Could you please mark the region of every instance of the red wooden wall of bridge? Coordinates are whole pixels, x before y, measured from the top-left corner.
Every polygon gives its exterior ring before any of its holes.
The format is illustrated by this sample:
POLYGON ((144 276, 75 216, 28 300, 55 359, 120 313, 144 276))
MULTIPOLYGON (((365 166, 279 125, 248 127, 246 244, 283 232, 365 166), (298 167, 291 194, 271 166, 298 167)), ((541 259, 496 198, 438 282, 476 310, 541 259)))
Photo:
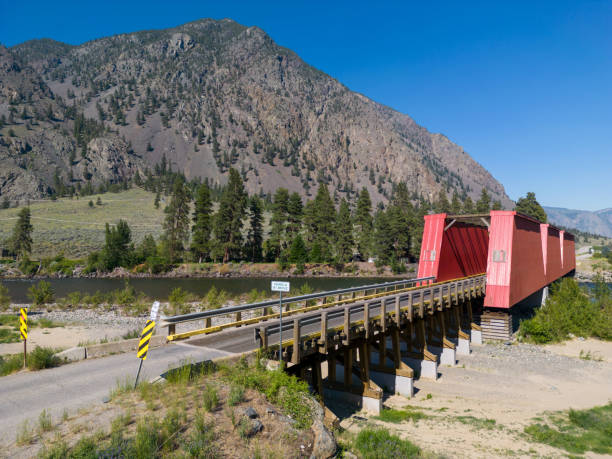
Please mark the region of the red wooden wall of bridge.
POLYGON ((425 215, 425 227, 421 249, 418 277, 435 277, 437 282, 469 276, 486 272, 487 250, 489 242, 489 235, 486 228, 456 222, 445 230, 446 224, 446 214, 425 215))
POLYGON ((434 276, 438 282, 486 272, 487 278, 484 306, 498 308, 509 308, 546 286, 575 269, 575 252, 573 235, 513 211, 490 211, 490 228, 458 221, 454 223, 444 214, 426 215, 418 277, 434 276))

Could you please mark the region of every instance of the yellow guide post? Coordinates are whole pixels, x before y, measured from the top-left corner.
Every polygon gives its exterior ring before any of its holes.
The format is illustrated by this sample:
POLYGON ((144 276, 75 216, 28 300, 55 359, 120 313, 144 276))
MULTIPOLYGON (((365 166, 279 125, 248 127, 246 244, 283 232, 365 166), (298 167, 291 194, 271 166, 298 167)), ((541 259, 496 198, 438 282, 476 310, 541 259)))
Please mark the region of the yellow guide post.
POLYGON ((152 320, 148 320, 141 334, 138 346, 137 353, 137 357, 141 359, 140 362, 139 367, 134 386, 136 388, 138 381, 139 375, 141 371, 143 361, 146 359, 150 341, 153 334, 156 322, 152 320))
POLYGON ((28 308, 20 308, 20 336, 24 343, 24 368, 26 367, 27 351, 27 314, 28 308))

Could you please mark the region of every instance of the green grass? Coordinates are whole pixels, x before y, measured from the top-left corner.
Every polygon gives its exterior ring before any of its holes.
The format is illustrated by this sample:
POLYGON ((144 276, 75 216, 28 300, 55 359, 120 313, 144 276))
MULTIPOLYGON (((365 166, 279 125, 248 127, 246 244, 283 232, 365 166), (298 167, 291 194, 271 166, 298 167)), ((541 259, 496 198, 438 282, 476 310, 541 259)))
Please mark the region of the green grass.
POLYGON ((301 380, 282 371, 267 371, 262 365, 250 366, 243 360, 230 367, 226 366, 221 367, 220 370, 227 379, 236 385, 257 390, 262 393, 274 404, 279 406, 296 421, 299 428, 309 428, 312 422, 311 410, 306 397, 309 393, 308 385, 305 381, 301 380))
MULTIPOLYGON (((238 380, 245 382, 251 387, 265 387, 268 402, 274 403, 270 397, 284 401, 287 407, 295 402, 291 395, 296 395, 302 404, 301 393, 307 393, 307 386, 297 385, 294 377, 265 371, 258 366, 249 366, 243 360, 228 367, 219 368, 209 365, 186 365, 168 374, 167 384, 162 385, 147 383, 141 384, 134 390, 132 381, 119 382, 113 394, 115 404, 130 410, 112 420, 110 431, 101 431, 92 435, 87 433, 71 446, 58 434, 53 441, 40 434, 40 441, 45 445, 39 454, 41 458, 91 458, 101 457, 168 458, 184 457, 213 459, 222 455, 228 444, 250 450, 244 423, 232 422, 234 429, 214 431, 218 427, 215 423, 234 415, 230 399, 237 403, 242 400, 245 385, 239 384, 238 380), (222 406, 213 415, 207 411, 222 406), (146 411, 141 404, 145 401, 146 411)), ((281 438, 272 438, 274 448, 271 452, 258 442, 270 442, 267 438, 260 436, 253 445, 257 451, 262 447, 265 452, 240 454, 235 457, 288 457, 291 452, 283 445, 275 446, 281 438)), ((24 430, 24 444, 33 442, 30 428, 24 430)), ((48 427, 46 414, 41 416, 48 427)), ((295 446, 299 454, 299 441, 295 446)), ((258 395, 259 400, 264 400, 263 395, 258 395)), ((288 410, 291 417, 295 412, 288 410)), ((49 431, 51 427, 39 431, 49 431)))
POLYGON ((479 430, 491 430, 499 427, 497 424, 495 419, 483 418, 479 418, 472 416, 462 416, 457 416, 453 418, 459 422, 464 424, 471 425, 479 430))
POLYGON ((4 376, 13 373, 22 369, 23 367, 23 354, 15 354, 11 355, 0 356, 0 376, 4 376))
POLYGON ((42 317, 44 318, 37 319, 36 321, 32 321, 32 327, 49 328, 55 328, 64 327, 65 325, 64 323, 54 322, 53 320, 46 318, 42 317))
POLYGON ((212 384, 208 384, 204 390, 202 396, 202 406, 206 412, 211 412, 217 408, 219 401, 217 390, 212 384))
POLYGON ((238 404, 242 402, 244 397, 244 388, 241 386, 236 385, 232 385, 230 389, 230 392, 228 396, 227 403, 229 406, 233 406, 238 404))
POLYGON ((20 333, 13 329, 4 328, 0 328, 0 344, 19 342, 20 340, 20 333))
POLYGON ((606 405, 585 410, 571 410, 549 416, 549 423, 535 423, 526 427, 525 432, 531 440, 565 450, 571 453, 580 454, 590 451, 600 454, 612 454, 612 402, 606 405))
POLYGON ((422 412, 411 409, 397 410, 399 409, 384 409, 379 416, 377 416, 374 418, 386 422, 395 423, 399 423, 411 420, 416 423, 417 421, 422 419, 426 419, 430 417, 422 412))
MULTIPOLYGON (((61 253, 70 258, 84 258, 92 251, 100 249, 104 243, 104 227, 106 222, 115 223, 120 219, 126 220, 131 228, 133 240, 140 241, 148 232, 157 237, 162 233, 162 225, 164 217, 163 204, 156 210, 153 204, 155 195, 137 188, 126 191, 90 196, 79 199, 61 198, 56 201, 30 202, 30 208, 32 213, 33 235, 33 247, 32 258, 36 259, 56 256, 61 253), (91 198, 95 203, 99 195, 104 205, 91 208, 87 205, 91 198)), ((20 208, 0 209, 0 235, 10 235, 20 208)), ((68 272, 73 268, 70 262, 51 262, 48 269, 60 272, 68 272)))
POLYGON ((363 459, 380 459, 403 458, 416 458, 421 457, 421 449, 407 440, 403 440, 385 430, 369 428, 365 428, 359 432, 353 443, 354 448, 358 450, 363 459))
POLYGON ((10 326, 12 327, 19 328, 19 316, 16 314, 0 314, 0 326, 10 326))

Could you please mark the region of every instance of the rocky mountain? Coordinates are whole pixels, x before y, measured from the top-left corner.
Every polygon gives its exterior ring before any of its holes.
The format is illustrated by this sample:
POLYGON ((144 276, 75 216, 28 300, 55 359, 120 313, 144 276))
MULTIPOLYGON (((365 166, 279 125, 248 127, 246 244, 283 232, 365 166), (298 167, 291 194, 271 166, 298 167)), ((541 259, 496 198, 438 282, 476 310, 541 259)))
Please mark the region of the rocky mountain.
POLYGON ((250 192, 270 191, 282 186, 309 196, 322 181, 336 192, 351 197, 366 185, 376 202, 390 197, 394 184, 404 181, 415 197, 435 198, 441 188, 477 199, 483 186, 508 209, 512 205, 501 184, 457 145, 441 134, 430 133, 407 116, 358 94, 303 61, 295 53, 274 43, 264 31, 228 20, 204 19, 166 30, 146 31, 108 37, 73 46, 46 39, 27 42, 8 49, 0 47, 0 197, 14 199, 46 197, 65 187, 95 187, 102 183, 118 183, 146 173, 165 156, 174 170, 183 171, 188 178, 206 178, 222 185, 231 166, 241 171, 250 192))
POLYGON ((551 207, 544 207, 549 219, 552 223, 564 226, 570 228, 575 228, 588 233, 596 234, 608 237, 612 237, 612 208, 609 208, 596 211, 590 211, 551 207))

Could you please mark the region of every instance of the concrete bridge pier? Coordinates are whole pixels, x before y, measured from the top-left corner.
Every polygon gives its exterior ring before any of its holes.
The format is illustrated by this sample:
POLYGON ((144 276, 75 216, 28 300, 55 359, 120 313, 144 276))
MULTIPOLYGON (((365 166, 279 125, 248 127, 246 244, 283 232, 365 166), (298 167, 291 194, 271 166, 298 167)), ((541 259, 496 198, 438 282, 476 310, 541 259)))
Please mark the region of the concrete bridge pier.
POLYGON ((384 335, 379 338, 375 349, 369 346, 371 354, 370 361, 371 366, 370 375, 373 381, 385 391, 389 393, 402 395, 410 398, 414 395, 413 380, 414 372, 406 363, 402 361, 400 349, 400 340, 399 331, 395 329, 391 331, 391 336, 384 335))
POLYGON ((438 376, 438 356, 432 352, 431 348, 428 344, 428 336, 426 330, 425 319, 418 319, 411 323, 409 327, 400 334, 401 338, 401 354, 402 358, 413 370, 417 372, 420 378, 432 379, 436 380, 438 376))
POLYGON ((344 401, 354 405, 368 412, 378 415, 382 410, 383 391, 371 378, 368 357, 364 343, 356 348, 350 348, 332 353, 328 356, 327 367, 328 373, 326 381, 322 381, 324 397, 344 401))

